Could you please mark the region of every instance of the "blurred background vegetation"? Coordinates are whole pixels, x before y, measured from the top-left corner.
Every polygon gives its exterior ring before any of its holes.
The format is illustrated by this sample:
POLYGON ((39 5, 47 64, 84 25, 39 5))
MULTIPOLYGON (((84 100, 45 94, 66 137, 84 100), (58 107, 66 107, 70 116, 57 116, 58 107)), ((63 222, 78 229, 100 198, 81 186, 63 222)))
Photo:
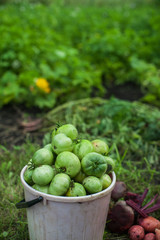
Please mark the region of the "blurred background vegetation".
POLYGON ((0 7, 0 108, 9 103, 18 103, 26 105, 28 107, 36 106, 42 109, 46 108, 49 109, 66 101, 87 97, 98 96, 105 97, 111 87, 117 88, 122 85, 128 84, 133 84, 139 88, 143 96, 140 100, 160 107, 160 50, 159 46, 160 38, 160 27, 159 0, 138 1, 102 0, 82 0, 78 1, 68 0, 55 1, 51 0, 27 0, 23 1, 17 0, 0 0, 0 7))

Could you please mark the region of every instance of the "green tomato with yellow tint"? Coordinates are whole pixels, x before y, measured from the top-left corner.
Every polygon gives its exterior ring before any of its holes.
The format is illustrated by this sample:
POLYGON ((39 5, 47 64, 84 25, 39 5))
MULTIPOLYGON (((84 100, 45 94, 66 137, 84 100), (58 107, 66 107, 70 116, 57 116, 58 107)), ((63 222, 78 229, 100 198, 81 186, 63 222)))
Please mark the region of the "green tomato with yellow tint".
POLYGON ((49 185, 42 186, 37 184, 35 184, 31 187, 40 192, 42 192, 48 194, 49 189, 49 185))
POLYGON ((53 165, 54 161, 54 157, 51 151, 50 151, 46 148, 42 148, 38 150, 34 153, 34 154, 32 158, 32 163, 33 163, 35 167, 43 165, 53 165))
POLYGON ((67 174, 72 178, 74 178, 79 172, 81 168, 81 164, 79 159, 74 153, 66 151, 65 151, 61 153, 57 156, 55 163, 55 166, 58 172, 62 172, 67 174))
POLYGON ((52 180, 49 187, 49 194, 57 196, 64 196, 68 190, 70 186, 71 179, 70 178, 67 174, 63 173, 58 173, 52 180))
POLYGON ((105 174, 101 176, 100 179, 100 180, 102 184, 102 190, 106 189, 107 188, 111 185, 112 181, 110 176, 107 174, 105 174))
POLYGON ((41 166, 40 166, 36 168, 33 170, 32 179, 34 183, 42 186, 48 185, 51 181, 54 176, 54 171, 52 167, 48 165, 43 165, 41 166))
POLYGON ((88 140, 82 140, 74 146, 73 152, 77 155, 80 160, 88 153, 93 152, 93 144, 88 140))
POLYGON ((82 161, 81 162, 82 171, 88 176, 91 176, 100 177, 106 172, 107 168, 107 164, 104 156, 98 153, 92 152, 93 153, 89 153, 83 157, 82 161))
POLYGON ((75 182, 70 184, 72 185, 70 186, 68 192, 67 190, 66 196, 71 197, 75 197, 84 196, 86 195, 86 191, 82 184, 75 182))
POLYGON ((71 139, 72 138, 67 137, 65 134, 61 133, 58 134, 54 136, 53 135, 51 146, 52 144, 52 148, 53 150, 57 155, 61 153, 62 152, 66 151, 70 151, 70 153, 73 149, 73 143, 71 139))
POLYGON ((103 155, 107 155, 109 151, 109 147, 106 142, 103 142, 105 141, 98 139, 96 139, 92 141, 93 146, 94 148, 94 152, 96 152, 103 155))
POLYGON ((86 177, 83 181, 83 185, 87 192, 91 194, 92 194, 102 191, 102 184, 99 178, 98 178, 94 176, 90 176, 86 177))

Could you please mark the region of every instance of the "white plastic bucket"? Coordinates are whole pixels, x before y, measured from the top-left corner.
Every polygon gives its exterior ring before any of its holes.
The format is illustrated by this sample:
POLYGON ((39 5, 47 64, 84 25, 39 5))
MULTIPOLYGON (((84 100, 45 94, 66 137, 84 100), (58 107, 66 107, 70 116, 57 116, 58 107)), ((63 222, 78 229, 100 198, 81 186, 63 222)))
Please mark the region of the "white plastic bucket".
POLYGON ((106 189, 98 193, 81 197, 67 197, 55 196, 39 192, 34 189, 27 184, 24 180, 24 173, 27 167, 26 165, 21 172, 21 181, 24 187, 25 197, 25 201, 30 201, 42 196, 43 200, 31 207, 27 208, 28 229, 29 229, 30 240, 102 240, 106 223, 111 193, 115 185, 116 180, 116 176, 114 172, 112 174, 112 182, 110 186, 106 189))

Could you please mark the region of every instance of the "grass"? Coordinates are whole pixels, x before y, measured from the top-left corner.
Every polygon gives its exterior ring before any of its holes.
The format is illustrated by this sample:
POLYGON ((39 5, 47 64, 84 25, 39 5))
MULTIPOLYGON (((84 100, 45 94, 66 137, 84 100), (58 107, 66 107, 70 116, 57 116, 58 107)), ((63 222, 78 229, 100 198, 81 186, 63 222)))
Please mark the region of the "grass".
POLYGON ((0 194, 1 198, 0 205, 0 239, 9 239, 20 240, 24 239, 25 240, 29 239, 28 234, 26 214, 26 210, 16 210, 15 204, 20 201, 23 197, 23 190, 22 186, 20 182, 20 172, 24 165, 26 165, 30 157, 33 153, 39 146, 28 141, 22 146, 13 146, 13 150, 9 150, 1 145, 0 150, 1 157, 0 172, 0 194))
MULTIPOLYGON (((62 105, 45 115, 43 128, 40 130, 44 132, 44 137, 41 146, 36 143, 32 143, 28 138, 23 146, 15 146, 10 150, 5 146, 0 146, 1 163, 0 164, 0 194, 1 198, 0 205, 0 239, 25 240, 29 240, 27 224, 26 210, 20 210, 16 209, 15 204, 23 198, 23 188, 20 181, 20 172, 24 165, 26 165, 36 150, 50 141, 50 133, 58 121, 61 123, 70 122, 75 124, 81 134, 81 138, 85 138, 92 139, 100 137, 108 141, 110 148, 110 154, 116 161, 116 167, 115 171, 118 179, 126 182, 128 190, 139 193, 143 192, 145 188, 149 188, 149 193, 146 200, 147 200, 157 193, 160 195, 159 182, 159 168, 160 140, 154 130, 155 126, 158 132, 158 120, 160 117, 160 110, 137 103, 131 103, 114 99, 107 101, 97 98, 95 99, 84 99, 62 105)), ((119 235, 111 234, 106 230, 103 238, 109 240, 114 239, 119 239, 119 235)), ((160 210, 154 215, 160 218, 160 210)), ((123 235, 120 239, 127 239, 127 235, 123 235)))

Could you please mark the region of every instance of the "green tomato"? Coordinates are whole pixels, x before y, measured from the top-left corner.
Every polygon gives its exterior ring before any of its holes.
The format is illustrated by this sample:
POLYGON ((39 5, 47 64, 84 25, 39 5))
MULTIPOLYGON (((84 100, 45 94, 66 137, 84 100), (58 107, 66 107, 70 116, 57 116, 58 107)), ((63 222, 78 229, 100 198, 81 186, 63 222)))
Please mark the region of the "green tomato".
POLYGON ((89 153, 82 159, 81 163, 82 171, 88 176, 93 176, 100 177, 106 172, 107 168, 107 164, 105 158, 105 157, 98 153, 92 152, 93 153, 89 153))
POLYGON ((110 173, 110 172, 114 171, 115 165, 115 161, 110 157, 105 156, 105 158, 107 163, 107 167, 108 165, 106 173, 110 173))
POLYGON ((26 183, 32 186, 34 183, 32 179, 33 169, 27 168, 27 169, 24 174, 24 178, 25 182, 28 182, 26 183))
POLYGON ((67 174, 63 173, 58 173, 52 180, 49 187, 49 194, 55 195, 57 196, 61 196, 65 195, 69 188, 71 179, 70 178, 67 174))
POLYGON ((51 134, 51 139, 55 136, 57 132, 57 128, 54 128, 54 129, 51 134))
POLYGON ((103 155, 107 155, 109 151, 109 148, 107 144, 103 140, 97 139, 95 140, 93 140, 92 143, 94 148, 94 152, 96 152, 103 155))
POLYGON ((111 185, 112 182, 111 177, 107 174, 105 174, 101 176, 100 179, 100 180, 102 184, 102 188, 103 190, 107 188, 111 185))
POLYGON ((54 161, 54 158, 52 152, 45 148, 42 148, 38 150, 34 153, 32 160, 33 163, 35 167, 43 165, 53 165, 54 161))
POLYGON ((78 135, 78 132, 74 125, 70 124, 66 124, 61 126, 57 129, 56 134, 62 133, 66 135, 68 137, 72 139, 72 140, 77 139, 78 135))
POLYGON ((82 183, 83 181, 86 177, 86 176, 82 171, 81 169, 78 174, 74 177, 74 180, 77 182, 82 183))
POLYGON ((48 185, 51 181, 54 176, 54 171, 52 167, 48 165, 43 165, 41 166, 40 166, 36 168, 33 170, 32 179, 34 183, 42 186, 48 185))
POLYGON ((51 143, 48 144, 43 147, 43 148, 47 149, 53 153, 53 151, 51 143))
POLYGON ((93 152, 93 146, 91 142, 87 140, 81 140, 80 143, 78 143, 75 145, 73 150, 74 154, 76 154, 80 160, 88 153, 93 152))
POLYGON ((79 172, 81 168, 81 164, 80 161, 77 156, 73 153, 66 151, 65 151, 61 153, 57 156, 55 163, 55 166, 57 170, 57 171, 62 172, 67 174, 72 178, 76 176, 79 172))
POLYGON ((54 176, 59 173, 56 168, 54 164, 52 167, 53 168, 54 176))
POLYGON ((70 151, 70 153, 73 149, 73 143, 71 139, 64 134, 62 133, 60 133, 56 135, 52 138, 52 144, 51 142, 53 150, 56 154, 58 154, 65 151, 70 151))
POLYGON ((42 186, 37 184, 35 184, 31 187, 40 192, 42 192, 48 194, 49 189, 49 185, 42 186))
POLYGON ((91 194, 92 194, 102 191, 102 184, 99 178, 98 178, 94 176, 88 176, 90 177, 86 177, 83 181, 83 185, 87 192, 91 194))
POLYGON ((72 187, 71 185, 68 191, 67 190, 66 196, 71 197, 85 196, 86 195, 86 191, 82 184, 75 182, 72 184, 71 183, 72 187))

